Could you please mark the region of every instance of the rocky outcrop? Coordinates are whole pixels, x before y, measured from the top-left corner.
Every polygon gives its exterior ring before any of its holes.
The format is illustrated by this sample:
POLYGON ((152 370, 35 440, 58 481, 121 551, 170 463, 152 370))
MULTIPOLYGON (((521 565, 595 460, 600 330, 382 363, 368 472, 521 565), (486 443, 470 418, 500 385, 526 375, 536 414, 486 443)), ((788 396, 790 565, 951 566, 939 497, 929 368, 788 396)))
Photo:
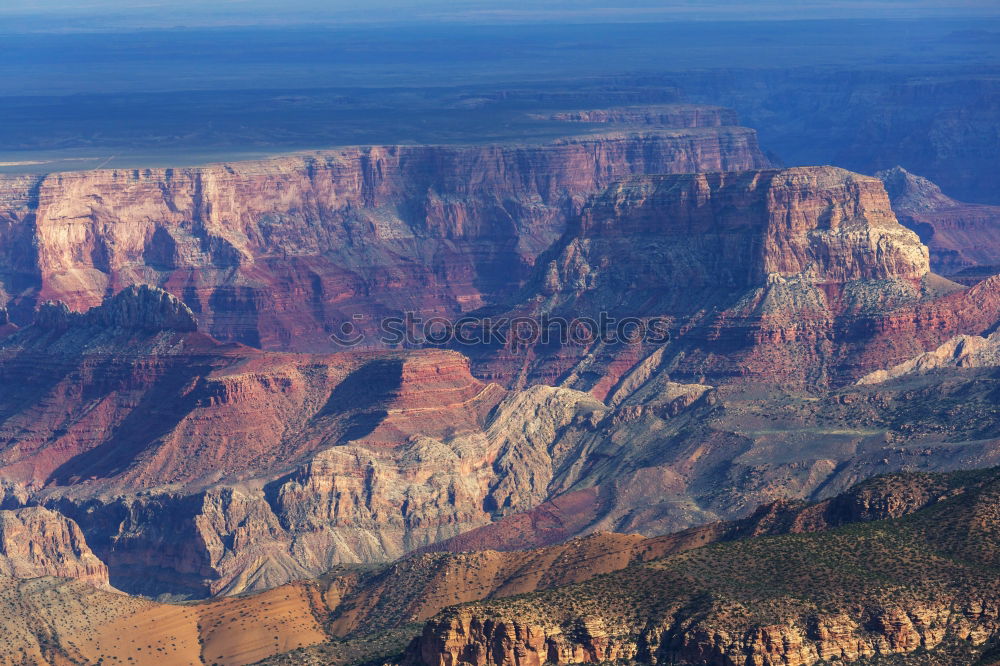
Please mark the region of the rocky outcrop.
POLYGON ((19 578, 32 578, 48 576, 77 579, 99 587, 109 587, 108 569, 89 548, 83 534, 76 523, 53 511, 40 507, 31 507, 14 510, 0 510, 0 576, 19 578))
POLYGON ((153 331, 163 330, 192 331, 197 330, 197 322, 191 310, 183 302, 160 288, 143 285, 134 285, 126 288, 99 306, 87 312, 85 318, 89 325, 113 328, 153 331))
POLYGON ((981 649, 988 636, 994 635, 1000 625, 994 600, 985 609, 977 602, 968 600, 957 618, 947 602, 873 608, 865 618, 857 619, 848 614, 816 615, 803 621, 754 626, 736 634, 704 628, 697 620, 680 623, 659 635, 635 637, 621 635, 617 629, 598 619, 582 619, 567 627, 510 619, 482 621, 465 611, 443 623, 430 625, 408 654, 407 664, 439 665, 464 664, 483 666, 600 663, 619 660, 642 661, 649 658, 650 652, 664 653, 670 662, 678 665, 748 663, 779 666, 810 666, 833 659, 845 663, 862 663, 871 658, 904 655, 920 650, 933 651, 946 641, 967 641, 971 647, 981 649), (670 642, 646 644, 650 638, 670 642))
POLYGON ((908 375, 925 373, 944 368, 979 368, 1000 366, 1000 333, 995 333, 987 337, 975 336, 956 336, 934 350, 919 355, 905 362, 884 370, 879 370, 865 376, 858 380, 859 385, 876 384, 908 375))
POLYGON ((884 182, 892 202, 893 209, 901 223, 919 234, 922 241, 929 247, 932 269, 936 272, 967 284, 973 284, 1000 271, 1000 206, 968 204, 957 201, 945 195, 939 186, 898 166, 875 174, 884 182))
POLYGON ((130 330, 151 332, 170 330, 182 332, 197 330, 197 322, 191 310, 181 301, 160 288, 147 285, 132 285, 84 313, 73 312, 61 301, 46 301, 39 306, 32 322, 36 329, 62 331, 72 326, 130 330))
POLYGON ((657 325, 669 333, 631 341, 605 337, 562 344, 536 345, 528 355, 516 339, 500 349, 473 350, 476 374, 509 384, 540 382, 587 390, 602 398, 619 389, 616 384, 639 385, 633 373, 646 379, 667 372, 678 381, 717 384, 749 379, 837 386, 854 380, 876 368, 912 356, 961 332, 980 333, 1000 317, 1000 301, 985 288, 968 292, 930 272, 928 254, 916 234, 897 223, 880 181, 829 166, 730 174, 641 177, 615 184, 592 201, 553 251, 543 257, 529 292, 507 315, 534 318, 640 319, 650 332, 657 325))
POLYGON ((216 337, 274 349, 327 350, 334 348, 329 337, 346 323, 373 334, 377 318, 410 310, 422 316, 452 315, 489 303, 511 292, 529 272, 535 257, 556 240, 587 197, 615 179, 634 174, 758 168, 767 164, 751 130, 732 127, 697 127, 585 136, 537 146, 396 146, 359 148, 197 168, 63 173, 35 179, 0 177, 0 216, 4 249, 0 254, 0 275, 8 289, 1 297, 22 326, 36 301, 61 300, 74 310, 85 310, 127 286, 144 283, 162 287, 191 306, 203 330, 216 337))

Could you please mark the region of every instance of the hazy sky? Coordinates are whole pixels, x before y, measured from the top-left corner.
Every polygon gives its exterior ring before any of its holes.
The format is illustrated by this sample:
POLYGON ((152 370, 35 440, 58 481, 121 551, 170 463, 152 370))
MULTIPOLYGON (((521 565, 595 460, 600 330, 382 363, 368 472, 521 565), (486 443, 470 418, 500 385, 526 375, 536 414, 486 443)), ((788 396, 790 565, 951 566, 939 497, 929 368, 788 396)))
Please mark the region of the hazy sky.
POLYGON ((979 15, 1000 15, 1000 0, 712 0, 362 0, 283 0, 277 3, 269 0, 0 0, 0 15, 7 17, 8 27, 12 18, 45 17, 53 28, 63 27, 96 28, 119 25, 146 26, 295 23, 316 21, 340 23, 394 23, 424 21, 491 22, 578 21, 628 21, 658 19, 739 19, 960 16, 979 15))

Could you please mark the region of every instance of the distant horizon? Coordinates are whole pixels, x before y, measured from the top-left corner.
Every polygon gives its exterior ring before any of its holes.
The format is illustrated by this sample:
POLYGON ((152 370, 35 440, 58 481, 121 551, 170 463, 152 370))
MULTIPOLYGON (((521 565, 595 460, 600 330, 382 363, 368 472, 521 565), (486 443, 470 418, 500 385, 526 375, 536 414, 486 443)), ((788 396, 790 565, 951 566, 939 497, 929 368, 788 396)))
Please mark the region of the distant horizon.
POLYGON ((743 0, 716 0, 712 2, 635 0, 612 4, 595 0, 531 2, 524 0, 480 0, 415 2, 399 0, 371 0, 362 11, 353 3, 312 0, 290 0, 277 9, 262 0, 230 0, 207 5, 189 0, 138 3, 119 0, 92 0, 86 3, 74 3, 63 0, 0 0, 0 15, 6 22, 0 32, 54 32, 224 27, 319 25, 354 26, 378 26, 440 24, 477 25, 481 24, 612 23, 695 21, 740 21, 850 20, 855 19, 897 20, 940 18, 1000 17, 1000 4, 989 0, 964 0, 948 3, 931 0, 904 0, 817 2, 791 7, 779 1, 747 2, 743 0))

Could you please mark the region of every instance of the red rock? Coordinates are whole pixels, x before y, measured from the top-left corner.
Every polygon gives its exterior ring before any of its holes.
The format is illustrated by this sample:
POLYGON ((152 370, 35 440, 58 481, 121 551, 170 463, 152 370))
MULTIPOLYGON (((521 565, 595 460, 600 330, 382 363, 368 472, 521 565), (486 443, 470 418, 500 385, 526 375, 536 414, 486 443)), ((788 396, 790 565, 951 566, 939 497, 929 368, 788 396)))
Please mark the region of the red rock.
POLYGON ((569 319, 586 316, 596 320, 603 311, 618 319, 629 317, 666 322, 673 338, 667 345, 607 344, 537 346, 526 351, 510 344, 499 350, 473 350, 476 375, 509 384, 520 381, 562 384, 604 397, 657 350, 657 370, 683 380, 715 384, 747 380, 836 386, 935 346, 957 333, 980 333, 1000 317, 1000 301, 986 283, 970 291, 930 273, 927 250, 913 233, 898 224, 879 180, 828 167, 742 173, 639 177, 612 186, 588 205, 575 225, 536 271, 532 289, 539 295, 528 299, 507 314, 537 317, 543 312, 569 319))
POLYGON ((752 130, 730 127, 695 128, 573 137, 547 145, 466 147, 414 146, 355 148, 261 161, 192 168, 76 172, 36 177, 0 177, 0 275, 7 290, 2 296, 19 324, 27 323, 33 304, 47 299, 64 301, 75 311, 98 305, 104 296, 138 282, 160 286, 190 305, 203 330, 220 339, 240 341, 270 349, 331 350, 328 334, 346 320, 372 328, 372 318, 412 310, 426 316, 466 312, 510 293, 528 273, 535 257, 557 239, 587 196, 614 180, 633 174, 748 169, 767 165, 752 130))

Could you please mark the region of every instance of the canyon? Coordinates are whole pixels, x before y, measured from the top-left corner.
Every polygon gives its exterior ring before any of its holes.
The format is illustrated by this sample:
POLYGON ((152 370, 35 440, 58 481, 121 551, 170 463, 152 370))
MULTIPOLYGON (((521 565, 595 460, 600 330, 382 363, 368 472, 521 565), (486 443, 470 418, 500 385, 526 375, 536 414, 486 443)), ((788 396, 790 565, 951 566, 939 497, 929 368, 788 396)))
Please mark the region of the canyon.
POLYGON ((956 376, 932 387, 908 376, 871 386, 853 383, 963 335, 984 334, 1000 316, 995 277, 967 287, 936 275, 919 236, 898 223, 881 180, 830 167, 765 169, 751 131, 730 127, 733 115, 720 108, 677 106, 617 107, 565 119, 620 128, 539 147, 372 148, 184 170, 85 172, 5 181, 7 315, 0 347, 0 367, 11 388, 0 393, 2 508, 44 507, 76 523, 119 590, 168 598, 196 598, 264 590, 338 567, 392 561, 414 550, 542 548, 593 531, 639 532, 647 536, 744 516, 760 504, 784 498, 824 499, 875 473, 904 469, 942 470, 996 464, 989 375, 956 376), (339 348, 328 338, 331 327, 410 309, 421 314, 611 316, 665 324, 668 340, 411 349, 339 348), (934 394, 966 395, 964 424, 946 423, 934 407, 903 427, 898 418, 915 404, 934 405, 934 394), (423 283, 446 247, 465 268, 436 273, 445 292, 423 283), (364 289, 326 280, 331 270, 352 272, 364 289), (664 121, 685 127, 651 131, 622 128, 664 121), (631 176, 635 172, 688 169, 711 173, 631 176), (285 274, 305 261, 315 280, 285 274), (249 308, 220 294, 254 295, 249 308), (496 222, 502 207, 511 224, 496 222))
POLYGON ((993 543, 995 472, 954 472, 1000 465, 997 332, 1000 310, 996 207, 955 202, 929 181, 898 168, 868 176, 831 166, 775 168, 732 111, 710 105, 656 104, 549 112, 543 120, 572 127, 567 137, 539 144, 359 146, 200 167, 0 176, 0 598, 18 611, 6 628, 18 638, 1 658, 42 663, 252 663, 342 663, 375 656, 416 664, 530 664, 628 660, 726 664, 748 654, 759 664, 799 664, 956 649, 978 654, 997 632, 996 596, 969 547, 951 565, 938 562, 949 547, 923 516, 939 516, 967 530, 971 543, 993 543), (376 335, 383 320, 410 312, 416 316, 530 322, 614 318, 649 335, 544 341, 509 329, 501 342, 381 344, 376 335), (884 591, 850 567, 874 570, 879 557, 888 564, 884 591), (906 589, 905 576, 925 576, 925 587, 906 589), (828 551, 854 564, 828 567, 828 551), (971 589, 939 579, 974 580, 971 589), (784 582, 767 572, 792 571, 784 582))
POLYGON ((385 562, 413 551, 539 548, 595 531, 639 532, 650 536, 722 519, 740 518, 761 504, 789 498, 823 499, 871 475, 905 469, 944 470, 1000 464, 994 378, 989 367, 941 367, 931 374, 897 373, 884 382, 845 387, 819 396, 777 388, 677 383, 654 375, 605 401, 576 389, 540 385, 514 390, 473 378, 466 358, 449 350, 288 354, 217 342, 194 329, 191 311, 158 287, 133 287, 82 315, 49 303, 33 325, 7 332, 0 367, 20 390, 4 394, 3 508, 45 507, 78 524, 90 549, 107 565, 110 584, 127 592, 175 598, 233 595, 320 575, 332 567, 385 562))
POLYGON ((1000 316, 994 278, 967 289, 931 272, 927 250, 915 234, 898 223, 880 181, 829 166, 721 174, 642 176, 624 180, 594 197, 556 245, 540 259, 521 303, 503 314, 508 318, 600 319, 601 314, 656 322, 670 333, 668 342, 587 340, 575 344, 520 345, 516 339, 501 349, 472 348, 475 374, 509 385, 556 383, 619 402, 630 390, 660 374, 680 381, 713 384, 747 381, 837 387, 938 344, 955 334, 984 332, 1000 316))
POLYGON ((918 233, 930 250, 932 270, 966 284, 973 284, 996 273, 1000 262, 1000 206, 962 203, 946 196, 935 183, 897 167, 876 174, 884 183, 892 201, 893 209, 901 223, 918 233))

